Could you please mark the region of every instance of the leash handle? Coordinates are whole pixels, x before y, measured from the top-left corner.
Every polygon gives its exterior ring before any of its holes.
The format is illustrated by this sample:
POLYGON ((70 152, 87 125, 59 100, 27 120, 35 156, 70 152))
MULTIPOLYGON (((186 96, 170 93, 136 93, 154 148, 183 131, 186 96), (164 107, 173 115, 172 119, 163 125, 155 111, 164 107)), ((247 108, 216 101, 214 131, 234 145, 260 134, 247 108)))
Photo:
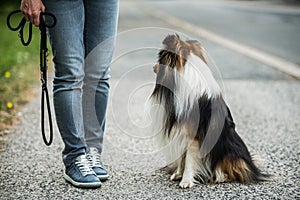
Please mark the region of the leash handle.
POLYGON ((21 42, 24 46, 28 46, 30 43, 32 39, 32 25, 30 22, 28 28, 29 32, 27 40, 25 42, 24 35, 24 29, 26 24, 26 20, 25 17, 23 17, 17 26, 13 27, 11 23, 11 17, 17 14, 22 12, 20 10, 16 10, 9 13, 9 15, 7 17, 7 25, 9 29, 13 31, 18 31, 19 29, 19 35, 21 42))
POLYGON ((48 28, 52 28, 56 25, 57 21, 57 20, 54 14, 47 12, 41 12, 40 15, 40 26, 44 26, 48 28), (47 18, 50 18, 54 21, 50 22, 49 22, 45 19, 47 18))
MULTIPOLYGON (((11 18, 16 15, 23 12, 20 11, 22 10, 14 10, 8 14, 6 23, 7 23, 8 28, 13 31, 19 31, 19 36, 21 41, 24 46, 28 46, 30 43, 32 39, 32 25, 29 21, 28 23, 29 23, 28 31, 29 31, 27 40, 25 42, 24 33, 24 29, 26 25, 26 21, 25 17, 23 17, 17 26, 13 26, 11 22, 11 18)), ((43 27, 51 28, 55 26, 57 21, 55 16, 51 13, 47 12, 41 12, 40 15, 40 28, 43 27), (47 22, 46 19, 46 18, 50 18, 52 19, 52 23, 47 22)))

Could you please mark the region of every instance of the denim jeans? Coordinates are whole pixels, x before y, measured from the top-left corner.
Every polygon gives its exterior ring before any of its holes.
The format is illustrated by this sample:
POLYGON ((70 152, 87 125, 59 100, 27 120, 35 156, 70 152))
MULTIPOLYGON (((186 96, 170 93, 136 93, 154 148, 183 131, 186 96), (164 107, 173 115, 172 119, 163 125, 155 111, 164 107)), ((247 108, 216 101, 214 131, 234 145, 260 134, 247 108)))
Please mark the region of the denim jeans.
POLYGON ((118 0, 43 0, 47 12, 53 13, 57 19, 57 25, 53 28, 49 28, 48 33, 53 54, 53 59, 55 67, 55 74, 53 84, 54 105, 57 123, 62 139, 65 145, 62 155, 63 161, 66 167, 70 165, 77 156, 85 153, 87 147, 96 147, 101 154, 103 143, 103 137, 105 126, 106 111, 109 91, 109 67, 111 63, 115 43, 114 39, 116 34, 118 14, 118 0))

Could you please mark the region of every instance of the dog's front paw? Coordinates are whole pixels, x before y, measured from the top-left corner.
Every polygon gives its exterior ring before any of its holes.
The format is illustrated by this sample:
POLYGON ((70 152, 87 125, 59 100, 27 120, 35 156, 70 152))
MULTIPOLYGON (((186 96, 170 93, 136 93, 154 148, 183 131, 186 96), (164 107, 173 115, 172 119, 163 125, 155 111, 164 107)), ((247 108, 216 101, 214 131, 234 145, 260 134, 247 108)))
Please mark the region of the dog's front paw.
POLYGON ((183 177, 182 176, 180 173, 176 172, 172 174, 170 178, 170 180, 174 181, 179 180, 183 177))
POLYGON ((196 184, 191 180, 182 180, 179 185, 181 188, 190 188, 194 186, 196 184))

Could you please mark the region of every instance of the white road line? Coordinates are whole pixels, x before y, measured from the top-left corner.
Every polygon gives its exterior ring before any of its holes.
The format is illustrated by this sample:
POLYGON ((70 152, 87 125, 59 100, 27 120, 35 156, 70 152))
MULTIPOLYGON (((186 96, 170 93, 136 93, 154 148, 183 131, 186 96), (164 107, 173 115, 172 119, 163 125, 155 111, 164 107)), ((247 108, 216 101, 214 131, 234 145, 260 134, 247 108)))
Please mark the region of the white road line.
POLYGON ((198 36, 206 39, 230 49, 249 57, 276 69, 288 74, 293 77, 300 80, 300 66, 283 58, 278 57, 267 53, 255 48, 249 46, 244 44, 239 43, 235 41, 225 37, 217 34, 213 32, 190 23, 167 14, 151 8, 147 7, 147 8, 143 7, 143 10, 152 16, 153 16, 162 20, 175 27, 177 27, 186 31, 194 34, 198 36))

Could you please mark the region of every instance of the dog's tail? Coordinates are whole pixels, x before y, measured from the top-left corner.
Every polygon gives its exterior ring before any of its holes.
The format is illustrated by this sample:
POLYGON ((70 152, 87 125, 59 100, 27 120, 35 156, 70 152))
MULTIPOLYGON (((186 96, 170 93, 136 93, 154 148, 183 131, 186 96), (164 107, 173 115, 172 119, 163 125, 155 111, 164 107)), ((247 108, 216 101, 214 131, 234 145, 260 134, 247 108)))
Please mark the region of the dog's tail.
POLYGON ((247 184, 250 183, 255 183, 269 179, 270 175, 263 173, 262 172, 255 163, 254 158, 250 154, 244 142, 237 133, 235 129, 235 125, 232 117, 230 111, 224 101, 224 106, 226 106, 226 112, 224 125, 220 136, 216 144, 210 153, 211 165, 212 172, 214 182, 238 182, 247 184))

